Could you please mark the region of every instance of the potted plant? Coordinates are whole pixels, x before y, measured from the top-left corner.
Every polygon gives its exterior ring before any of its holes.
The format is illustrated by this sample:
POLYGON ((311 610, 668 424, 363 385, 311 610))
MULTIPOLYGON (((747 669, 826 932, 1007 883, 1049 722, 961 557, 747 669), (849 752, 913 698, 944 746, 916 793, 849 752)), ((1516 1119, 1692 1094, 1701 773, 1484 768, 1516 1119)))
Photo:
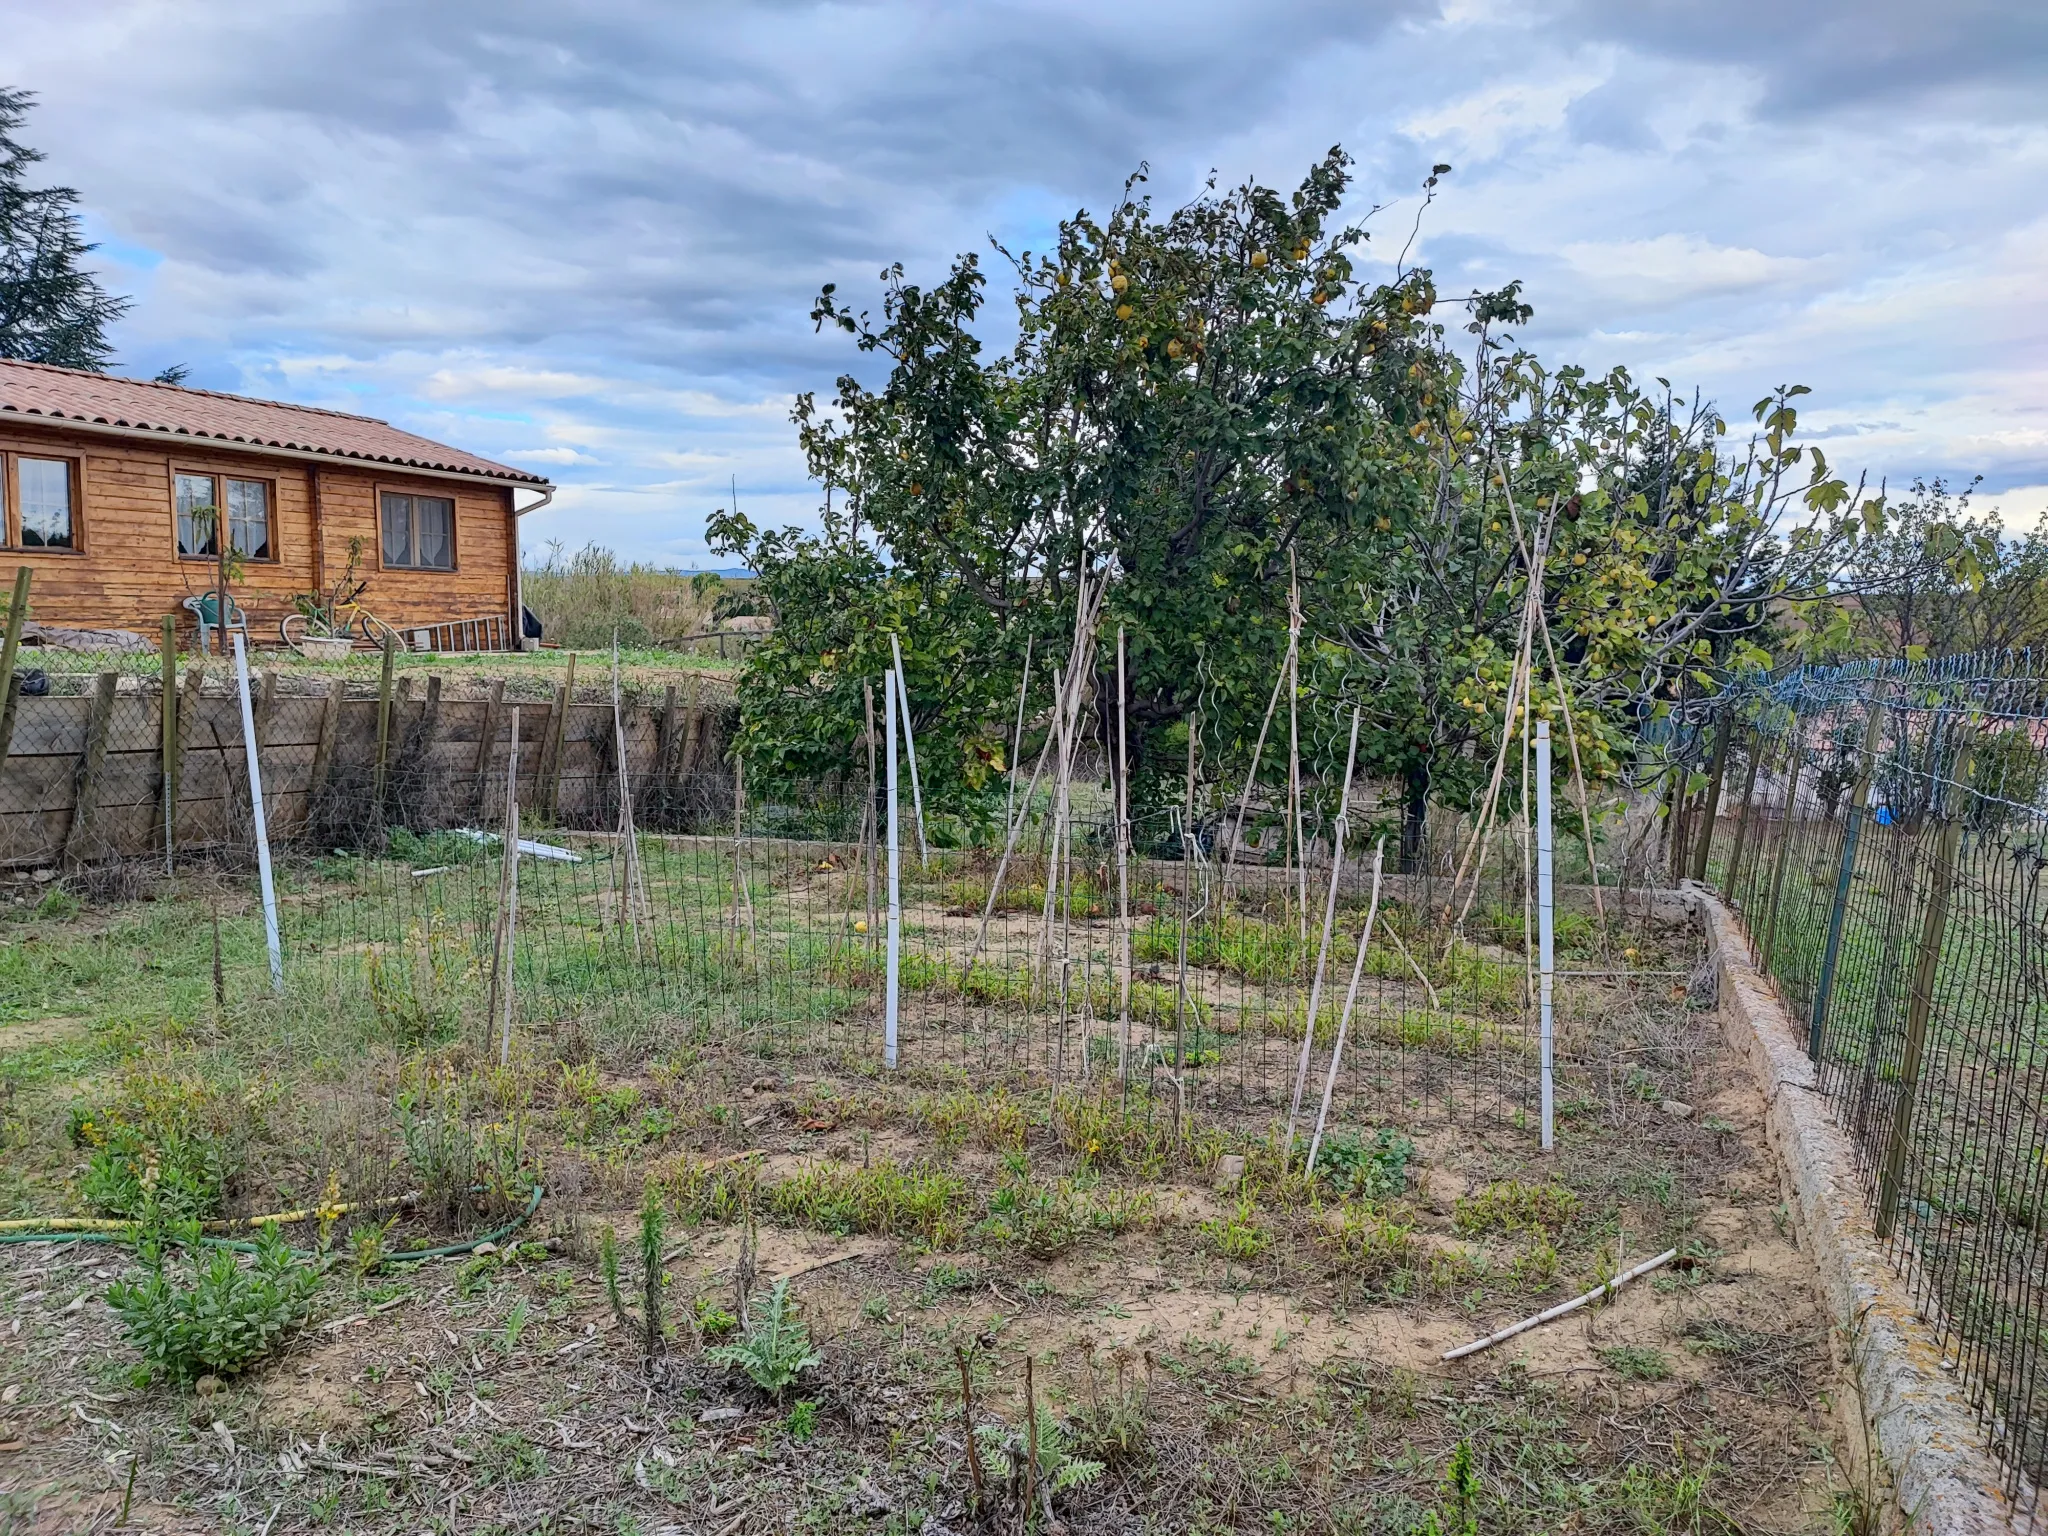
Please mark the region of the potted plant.
POLYGON ((356 576, 365 542, 360 536, 349 539, 347 561, 341 575, 327 592, 301 593, 294 597, 295 612, 280 624, 280 634, 285 643, 312 661, 339 661, 349 656, 354 644, 353 611, 368 582, 356 576))

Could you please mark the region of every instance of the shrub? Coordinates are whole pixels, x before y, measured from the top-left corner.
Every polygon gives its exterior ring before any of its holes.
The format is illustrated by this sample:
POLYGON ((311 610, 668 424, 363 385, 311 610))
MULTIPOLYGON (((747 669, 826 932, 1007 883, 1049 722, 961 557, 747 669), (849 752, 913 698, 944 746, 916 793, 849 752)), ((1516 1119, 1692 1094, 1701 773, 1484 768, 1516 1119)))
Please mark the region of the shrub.
POLYGON ((115 1098, 98 1105, 74 1105, 69 1117, 70 1140, 90 1154, 80 1185, 81 1198, 103 1214, 138 1219, 153 1210, 167 1220, 204 1219, 218 1214, 245 1163, 247 1147, 258 1133, 269 1090, 265 1084, 220 1083, 162 1072, 144 1071, 129 1073, 115 1098))
POLYGON ((144 1236, 139 1250, 145 1273, 138 1279, 117 1281, 107 1289, 107 1300, 152 1372, 184 1384, 205 1373, 231 1376, 264 1357, 309 1317, 321 1274, 292 1253, 272 1223, 261 1229, 252 1261, 245 1267, 236 1251, 219 1245, 202 1252, 196 1223, 185 1222, 176 1231, 187 1256, 181 1263, 168 1259, 169 1240, 161 1229, 144 1236))
POLYGON ((1318 1154, 1317 1176, 1342 1196, 1353 1196, 1369 1200, 1393 1199, 1406 1191, 1408 1180, 1408 1167, 1416 1152, 1412 1140, 1384 1127, 1369 1139, 1354 1131, 1325 1139, 1318 1154))
POLYGON ((807 1327, 795 1316, 787 1279, 779 1279, 765 1297, 757 1296, 749 1312, 746 1330, 741 1339, 706 1351, 706 1360, 740 1369, 757 1388, 779 1401, 802 1374, 822 1363, 822 1357, 814 1351, 807 1327))
POLYGON ((1620 1345, 1601 1349, 1598 1353, 1607 1367, 1627 1379, 1649 1382, 1667 1380, 1671 1374, 1670 1363, 1660 1351, 1646 1346, 1620 1345))

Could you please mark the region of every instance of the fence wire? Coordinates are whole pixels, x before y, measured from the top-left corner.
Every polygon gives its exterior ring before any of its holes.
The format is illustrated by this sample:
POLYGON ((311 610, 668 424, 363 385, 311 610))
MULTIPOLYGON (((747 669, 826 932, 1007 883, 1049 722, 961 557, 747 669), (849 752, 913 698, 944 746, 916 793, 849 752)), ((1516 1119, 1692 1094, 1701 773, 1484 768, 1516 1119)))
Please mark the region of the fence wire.
MULTIPOLYGON (((278 857, 287 980, 415 1045, 462 1036, 503 1049, 503 990, 512 993, 512 1036, 626 1064, 694 1047, 749 1051, 763 1060, 871 1071, 881 1062, 885 866, 864 749, 838 776, 750 793, 729 759, 730 697, 689 680, 625 690, 615 714, 609 688, 403 676, 391 685, 259 669, 252 702, 271 843, 278 857), (500 927, 510 903, 503 837, 508 792, 517 798, 523 844, 510 944, 500 927)), ((1354 1001, 1332 1113, 1350 1120, 1483 1120, 1535 1131, 1538 1101, 1532 892, 1520 827, 1496 835, 1462 923, 1451 921, 1452 873, 1470 841, 1464 819, 1437 813, 1408 868, 1399 868, 1398 800, 1355 814, 1324 951, 1334 786, 1309 786, 1305 852, 1285 835, 1281 805, 1255 803, 1241 844, 1230 845, 1239 780, 1197 781, 1191 825, 1177 806, 1138 817, 1132 825, 1127 915, 1118 886, 1112 792, 1098 763, 1072 787, 1072 833, 1055 869, 1051 791, 1021 809, 1017 846, 991 905, 1006 832, 1002 808, 925 806, 935 845, 922 854, 905 794, 901 1059, 933 1076, 1127 1092, 1166 1109, 1271 1110, 1293 1103, 1309 1036, 1304 1102, 1313 1114, 1349 997, 1354 1001), (1359 961, 1379 819, 1391 833, 1374 941, 1359 961)), ((238 693, 218 662, 176 671, 168 723, 160 673, 78 672, 21 709, 0 783, 0 863, 110 895, 137 894, 166 869, 247 873, 254 835, 238 693)), ((1559 932, 1558 1095, 1563 1114, 1594 1113, 1605 1088, 1597 1034, 1618 1012, 1668 999, 1692 963, 1690 935, 1666 933, 1667 967, 1618 961, 1626 936, 1593 924, 1583 869, 1566 856, 1559 932)))
POLYGON ((1755 955, 1806 1032, 1823 1091, 1855 1146, 1864 1192, 1879 1234, 1940 1331, 1945 1361, 1966 1383, 2016 1494, 2031 1506, 2048 1458, 2048 1409, 2043 1378, 2048 1306, 2048 918, 2040 882, 2048 861, 2048 683, 2032 655, 2001 655, 1793 670, 1681 715, 1673 744, 1682 775, 1671 782, 1673 872, 1705 872, 1745 918, 1755 955))

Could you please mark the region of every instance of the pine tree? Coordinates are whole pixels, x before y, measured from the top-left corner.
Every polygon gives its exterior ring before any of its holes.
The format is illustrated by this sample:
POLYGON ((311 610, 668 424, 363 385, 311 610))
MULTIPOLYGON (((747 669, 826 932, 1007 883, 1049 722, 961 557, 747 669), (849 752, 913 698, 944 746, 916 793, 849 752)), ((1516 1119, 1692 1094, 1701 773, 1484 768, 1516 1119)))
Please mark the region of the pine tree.
POLYGON ((34 100, 32 91, 0 86, 0 357, 103 372, 113 356, 105 330, 129 308, 129 299, 109 294, 80 261, 96 247, 82 238, 76 190, 66 187, 31 188, 25 179, 30 168, 46 157, 15 138, 34 100))

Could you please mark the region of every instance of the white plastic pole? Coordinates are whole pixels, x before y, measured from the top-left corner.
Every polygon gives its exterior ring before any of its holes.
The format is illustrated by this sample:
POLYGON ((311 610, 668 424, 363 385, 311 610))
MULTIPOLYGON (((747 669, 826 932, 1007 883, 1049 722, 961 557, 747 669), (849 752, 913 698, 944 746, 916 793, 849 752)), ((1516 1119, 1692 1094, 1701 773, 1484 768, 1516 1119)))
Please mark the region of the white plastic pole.
POLYGON ((260 771, 259 752, 253 715, 250 683, 243 632, 232 631, 249 783, 270 971, 274 993, 281 996, 284 990, 280 935, 260 771))
POLYGON ((1554 963, 1554 906, 1550 728, 1548 720, 1538 720, 1535 731, 1536 827, 1538 906, 1541 1149, 1554 1151, 1553 1012, 1554 963))
POLYGON ((891 1070, 897 1066, 898 1052, 901 916, 897 717, 899 698, 897 674, 892 670, 885 677, 886 754, 887 904, 884 1041, 884 1065, 891 1070))
POLYGON ((896 680, 896 695, 901 715, 912 788, 921 861, 928 864, 929 856, 921 798, 921 789, 915 753, 914 737, 907 697, 907 682, 904 675, 897 635, 893 631, 890 636, 892 649, 893 673, 896 680))

